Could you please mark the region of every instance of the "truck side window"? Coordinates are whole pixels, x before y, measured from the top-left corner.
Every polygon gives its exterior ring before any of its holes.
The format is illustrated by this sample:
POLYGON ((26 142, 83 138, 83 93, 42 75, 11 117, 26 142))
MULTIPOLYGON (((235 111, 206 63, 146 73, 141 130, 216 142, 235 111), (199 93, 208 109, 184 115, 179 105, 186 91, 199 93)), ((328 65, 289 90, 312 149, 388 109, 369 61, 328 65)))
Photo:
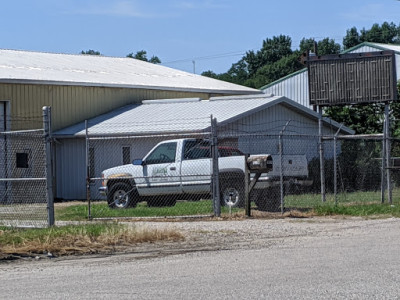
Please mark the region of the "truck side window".
POLYGON ((184 159, 187 160, 198 159, 211 158, 210 145, 211 144, 207 141, 199 140, 195 140, 191 141, 186 141, 184 147, 184 159))
POLYGON ((171 142, 173 143, 165 143, 160 145, 151 152, 146 159, 146 164, 170 163, 175 162, 176 154, 177 143, 175 142, 171 142))

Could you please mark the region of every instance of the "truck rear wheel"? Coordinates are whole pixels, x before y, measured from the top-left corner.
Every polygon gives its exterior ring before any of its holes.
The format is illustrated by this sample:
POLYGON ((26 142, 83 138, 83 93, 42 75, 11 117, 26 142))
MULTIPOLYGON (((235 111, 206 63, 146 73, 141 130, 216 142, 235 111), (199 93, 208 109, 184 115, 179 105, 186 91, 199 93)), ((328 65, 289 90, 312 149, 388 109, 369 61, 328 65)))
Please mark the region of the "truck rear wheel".
POLYGON ((244 207, 244 200, 245 196, 244 189, 244 177, 239 174, 234 174, 230 176, 221 176, 220 193, 221 201, 221 205, 225 206, 238 207, 244 207))
POLYGON ((113 208, 122 209, 136 206, 138 199, 138 194, 135 188, 131 187, 131 185, 121 182, 113 184, 110 188, 107 199, 109 208, 113 208))

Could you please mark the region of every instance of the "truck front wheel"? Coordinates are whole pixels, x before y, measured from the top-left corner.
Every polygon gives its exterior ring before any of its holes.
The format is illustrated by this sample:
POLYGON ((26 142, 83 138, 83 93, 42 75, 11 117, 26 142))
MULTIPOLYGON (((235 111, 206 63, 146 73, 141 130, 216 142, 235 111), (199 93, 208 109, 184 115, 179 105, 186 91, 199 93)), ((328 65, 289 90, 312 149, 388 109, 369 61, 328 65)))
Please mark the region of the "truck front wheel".
POLYGON ((244 207, 244 183, 240 180, 234 180, 226 178, 224 178, 222 183, 221 184, 221 190, 220 188, 221 196, 221 205, 225 206, 238 207, 244 207))
POLYGON ((132 207, 136 206, 137 202, 137 193, 136 189, 131 187, 129 184, 121 182, 112 185, 110 188, 107 199, 109 208, 115 208, 119 209, 132 207))

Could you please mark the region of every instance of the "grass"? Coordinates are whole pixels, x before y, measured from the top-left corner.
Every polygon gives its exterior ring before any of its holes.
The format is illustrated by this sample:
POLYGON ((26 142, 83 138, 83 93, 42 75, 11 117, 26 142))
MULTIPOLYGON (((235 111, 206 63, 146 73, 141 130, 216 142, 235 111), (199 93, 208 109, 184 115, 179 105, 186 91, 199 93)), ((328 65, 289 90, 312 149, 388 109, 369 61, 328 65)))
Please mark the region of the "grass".
POLYGON ((324 204, 326 205, 321 205, 314 208, 314 212, 318 215, 322 216, 333 215, 344 215, 365 217, 370 216, 385 216, 400 217, 400 205, 378 204, 368 204, 340 205, 336 205, 324 204))
MULTIPOLYGON (((136 208, 122 209, 110 209, 106 202, 93 202, 91 209, 91 216, 94 218, 117 218, 134 217, 138 218, 147 217, 183 216, 204 215, 213 215, 212 201, 208 200, 202 200, 200 201, 188 201, 178 202, 174 207, 147 207, 146 202, 139 203, 136 208)), ((80 221, 88 219, 88 207, 87 203, 76 204, 76 205, 56 207, 55 212, 55 216, 56 220, 71 220, 80 221)), ((225 207, 221 207, 222 213, 229 213, 229 209, 225 207)), ((240 210, 238 209, 232 209, 232 214, 240 210)))
POLYGON ((358 192, 348 193, 341 193, 337 195, 337 202, 333 194, 326 194, 326 202, 322 202, 321 195, 317 194, 289 195, 285 199, 285 206, 290 208, 311 209, 315 215, 325 216, 328 215, 339 215, 360 216, 364 217, 369 216, 387 216, 400 217, 400 189, 393 189, 392 205, 387 204, 387 195, 385 195, 385 203, 381 204, 381 191, 375 191, 358 192))
MULTIPOLYGON (((400 217, 400 189, 393 189, 393 205, 381 204, 381 195, 380 191, 372 192, 364 192, 342 193, 338 194, 336 202, 333 194, 326 194, 326 202, 323 203, 319 194, 307 194, 289 195, 285 197, 285 207, 292 211, 296 210, 305 212, 304 216, 317 215, 339 215, 362 216, 383 215, 400 217)), ((174 207, 148 207, 145 202, 139 203, 137 207, 128 209, 110 209, 105 202, 94 202, 91 209, 91 216, 94 218, 120 218, 131 217, 135 218, 150 217, 164 217, 206 215, 210 217, 213 213, 212 203, 209 199, 199 201, 178 201, 174 207)), ((88 219, 88 204, 83 202, 75 205, 56 207, 56 220, 69 220, 80 221, 88 219)), ((237 215, 245 210, 235 208, 231 211, 226 207, 222 207, 221 212, 223 216, 237 215)))
MULTIPOLYGON (((150 230, 145 228, 131 227, 115 223, 94 223, 83 225, 74 225, 41 229, 21 229, 5 227, 0 227, 0 258, 19 256, 32 256, 50 253, 57 256, 62 255, 97 253, 110 253, 131 247, 139 243, 160 241, 165 240, 176 241, 184 239, 181 233, 173 230, 150 230)), ((342 215, 368 217, 400 217, 400 189, 394 189, 393 194, 393 201, 392 205, 385 203, 381 205, 380 192, 358 192, 339 195, 336 202, 332 194, 328 194, 325 202, 321 202, 321 195, 315 194, 289 195, 285 197, 285 206, 290 210, 282 217, 301 217, 342 215)), ((124 217, 155 217, 197 215, 212 215, 212 202, 208 200, 189 202, 179 202, 173 207, 147 207, 147 203, 140 203, 136 208, 126 209, 110 209, 105 202, 94 202, 91 209, 92 216, 101 218, 124 217)), ((88 203, 69 203, 56 206, 56 220, 85 221, 88 217, 88 203)), ((230 210, 222 206, 222 219, 244 217, 244 209, 234 209, 230 210)), ((264 213, 253 210, 252 215, 266 217, 264 213)), ((271 214, 271 218, 278 214, 271 214)))
POLYGON ((153 242, 163 240, 170 240, 175 241, 183 239, 183 235, 177 231, 171 230, 161 230, 133 227, 128 227, 120 224, 112 223, 103 223, 101 224, 75 225, 37 229, 23 229, 4 227, 0 227, 0 257, 6 257, 10 255, 34 255, 50 253, 53 255, 63 255, 113 252, 124 247, 130 247, 138 243, 149 242, 153 242))

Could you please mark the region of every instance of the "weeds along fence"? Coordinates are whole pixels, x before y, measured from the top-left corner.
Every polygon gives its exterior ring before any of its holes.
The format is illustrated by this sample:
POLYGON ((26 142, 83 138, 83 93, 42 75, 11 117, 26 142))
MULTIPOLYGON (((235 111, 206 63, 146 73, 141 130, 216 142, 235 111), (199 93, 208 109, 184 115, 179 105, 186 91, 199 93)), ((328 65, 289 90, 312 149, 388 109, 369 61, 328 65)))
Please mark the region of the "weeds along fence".
MULTIPOLYGON (((322 205, 349 204, 366 204, 398 201, 396 195, 400 178, 395 165, 396 159, 382 160, 385 149, 382 135, 351 137, 332 134, 321 137, 317 134, 307 134, 285 130, 284 125, 275 130, 252 132, 223 127, 204 119, 199 119, 196 127, 203 130, 182 133, 178 128, 186 128, 188 124, 165 123, 156 125, 163 129, 163 134, 151 132, 151 124, 135 124, 136 131, 143 130, 140 134, 124 134, 122 129, 103 135, 87 129, 86 144, 88 217, 92 219, 103 218, 132 218, 210 216, 238 213, 249 213, 253 211, 282 212, 295 209, 306 210, 322 205), (240 156, 244 165, 244 156, 269 154, 273 161, 271 170, 257 179, 257 172, 245 170, 231 162, 240 156), (106 182, 102 176, 102 171, 114 167, 118 169, 106 171, 103 175, 111 176, 106 182), (225 159, 230 160, 232 165, 226 165, 225 159), (107 196, 101 194, 106 188, 107 196), (160 143, 158 148, 152 148, 160 143), (321 154, 323 163, 321 169, 321 154)), ((399 150, 398 140, 391 139, 390 152, 393 158, 399 150)))

